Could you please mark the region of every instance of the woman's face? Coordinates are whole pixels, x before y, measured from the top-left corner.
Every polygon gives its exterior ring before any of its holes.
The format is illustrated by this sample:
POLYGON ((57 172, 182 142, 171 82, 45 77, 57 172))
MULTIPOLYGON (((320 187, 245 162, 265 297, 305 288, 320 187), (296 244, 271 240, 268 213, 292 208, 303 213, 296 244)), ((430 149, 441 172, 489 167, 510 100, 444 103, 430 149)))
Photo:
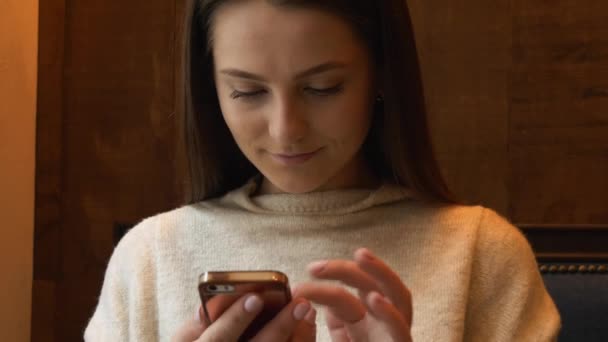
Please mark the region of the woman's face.
POLYGON ((360 152, 370 126, 373 101, 375 97, 372 64, 368 52, 345 21, 320 10, 271 5, 265 0, 233 1, 219 8, 214 18, 212 37, 215 82, 223 116, 238 145, 244 154, 265 177, 261 191, 299 193, 368 185, 372 179, 360 152))

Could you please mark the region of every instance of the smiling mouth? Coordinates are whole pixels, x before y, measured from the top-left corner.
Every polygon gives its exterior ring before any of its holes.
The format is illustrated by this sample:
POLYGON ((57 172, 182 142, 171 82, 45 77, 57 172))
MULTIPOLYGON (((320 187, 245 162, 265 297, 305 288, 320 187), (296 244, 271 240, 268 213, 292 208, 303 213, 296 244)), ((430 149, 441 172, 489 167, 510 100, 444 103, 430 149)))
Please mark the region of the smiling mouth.
POLYGON ((296 165, 302 164, 309 160, 317 154, 322 148, 317 149, 311 152, 295 154, 285 154, 277 153, 279 154, 270 153, 271 157, 280 163, 287 166, 296 165))
POLYGON ((274 154, 277 156, 284 158, 296 158, 313 154, 317 151, 312 151, 312 152, 296 154, 274 154))

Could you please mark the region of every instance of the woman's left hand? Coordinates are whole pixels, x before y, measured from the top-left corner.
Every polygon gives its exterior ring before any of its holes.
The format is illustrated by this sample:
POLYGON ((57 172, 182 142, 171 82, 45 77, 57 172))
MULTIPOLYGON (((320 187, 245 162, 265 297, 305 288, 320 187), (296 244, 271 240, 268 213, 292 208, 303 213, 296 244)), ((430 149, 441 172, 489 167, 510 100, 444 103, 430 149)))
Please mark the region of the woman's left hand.
POLYGON ((339 281, 348 286, 357 289, 358 296, 353 295, 342 286, 323 284, 312 282, 303 283, 297 286, 293 295, 304 297, 314 302, 326 307, 325 314, 327 323, 332 341, 337 342, 358 341, 383 342, 389 339, 396 341, 411 341, 412 307, 412 300, 410 292, 395 272, 382 261, 365 248, 361 248, 354 252, 354 260, 330 260, 311 263, 308 267, 308 271, 314 278, 339 281))

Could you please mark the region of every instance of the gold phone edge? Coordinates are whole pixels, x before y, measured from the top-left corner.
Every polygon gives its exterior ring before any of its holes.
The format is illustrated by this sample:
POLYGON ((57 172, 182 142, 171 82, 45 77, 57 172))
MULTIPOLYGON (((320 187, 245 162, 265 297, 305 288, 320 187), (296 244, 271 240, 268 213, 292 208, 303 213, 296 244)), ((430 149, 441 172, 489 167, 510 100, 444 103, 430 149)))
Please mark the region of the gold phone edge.
POLYGON ((288 285, 288 278, 284 273, 277 271, 264 270, 262 271, 209 271, 202 273, 199 277, 199 284, 206 284, 218 282, 280 282, 288 285))

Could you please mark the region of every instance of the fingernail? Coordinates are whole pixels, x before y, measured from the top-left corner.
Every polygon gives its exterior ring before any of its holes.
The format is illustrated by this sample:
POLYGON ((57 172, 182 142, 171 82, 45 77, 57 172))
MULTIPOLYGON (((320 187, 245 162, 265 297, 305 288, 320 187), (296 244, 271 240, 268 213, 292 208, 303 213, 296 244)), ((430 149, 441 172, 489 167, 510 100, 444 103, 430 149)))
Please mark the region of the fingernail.
POLYGON ((255 295, 251 295, 245 300, 244 307, 247 312, 251 313, 259 311, 262 308, 263 304, 262 300, 257 296, 255 295))
POLYGON ((307 302, 303 302, 298 304, 297 304, 293 312, 293 317, 294 315, 295 320, 299 321, 303 319, 311 308, 311 307, 307 302))
POLYGON ((366 248, 362 248, 361 251, 362 256, 369 260, 374 260, 375 258, 373 254, 370 250, 366 248))
POLYGON ((369 295, 369 300, 373 303, 386 303, 386 299, 380 294, 378 292, 372 291, 369 295))
POLYGON ((316 310, 313 308, 311 308, 307 314, 306 313, 305 319, 307 322, 313 325, 316 324, 316 310))
POLYGON ((326 266, 328 261, 317 261, 308 265, 308 268, 310 272, 314 273, 318 273, 322 271, 325 267, 326 266))

